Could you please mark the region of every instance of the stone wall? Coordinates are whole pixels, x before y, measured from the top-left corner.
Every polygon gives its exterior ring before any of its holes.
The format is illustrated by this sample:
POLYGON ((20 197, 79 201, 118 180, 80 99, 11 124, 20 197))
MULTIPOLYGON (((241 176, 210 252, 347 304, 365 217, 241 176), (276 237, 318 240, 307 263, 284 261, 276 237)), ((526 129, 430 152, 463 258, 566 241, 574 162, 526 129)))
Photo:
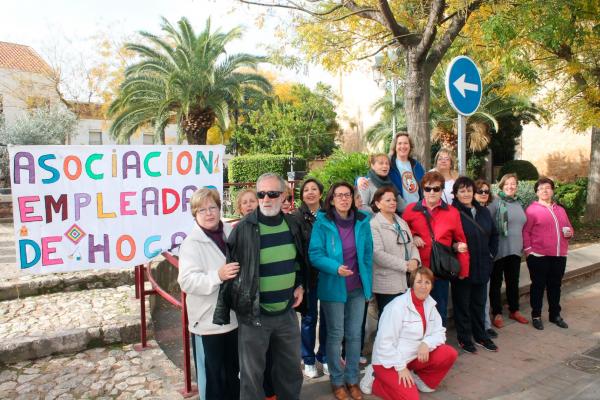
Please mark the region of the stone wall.
POLYGON ((540 174, 561 181, 572 181, 578 178, 587 176, 589 172, 589 164, 591 145, 591 131, 583 132, 576 132, 559 124, 539 127, 534 124, 524 126, 521 142, 517 147, 517 155, 521 153, 518 158, 532 162, 537 168, 540 174))

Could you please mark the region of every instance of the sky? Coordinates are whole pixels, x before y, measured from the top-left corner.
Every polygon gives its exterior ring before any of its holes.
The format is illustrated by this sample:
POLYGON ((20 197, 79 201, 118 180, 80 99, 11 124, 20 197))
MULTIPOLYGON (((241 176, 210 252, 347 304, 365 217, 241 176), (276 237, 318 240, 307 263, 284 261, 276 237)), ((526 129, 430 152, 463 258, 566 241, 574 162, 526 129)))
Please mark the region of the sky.
MULTIPOLYGON (((64 47, 68 46, 83 54, 89 52, 90 38, 97 34, 107 32, 114 38, 128 37, 141 30, 156 33, 160 32, 160 17, 163 16, 173 23, 185 15, 197 30, 202 29, 207 17, 211 17, 213 27, 219 27, 223 30, 229 30, 236 26, 244 27, 244 39, 232 43, 229 50, 235 52, 247 52, 255 54, 264 54, 264 45, 272 44, 274 39, 273 33, 277 19, 286 15, 281 12, 274 12, 273 18, 265 18, 265 24, 261 29, 256 26, 256 18, 269 11, 265 8, 248 6, 232 0, 81 0, 3 0, 0 16, 0 41, 13 42, 30 46, 47 59, 49 50, 59 44, 64 47)), ((284 77, 304 82, 311 86, 319 80, 332 81, 334 77, 314 65, 309 71, 288 71, 280 72, 284 77)))
MULTIPOLYGON (((0 40, 31 46, 52 65, 73 64, 77 59, 93 66, 93 57, 97 57, 91 38, 100 34, 108 35, 116 40, 131 36, 141 30, 160 34, 160 17, 164 16, 173 23, 185 15, 198 32, 203 29, 206 19, 210 17, 213 26, 226 31, 240 25, 245 29, 243 39, 232 43, 228 50, 234 52, 247 52, 253 54, 265 54, 264 46, 272 44, 275 39, 274 29, 280 20, 288 15, 286 11, 272 10, 262 7, 245 5, 233 0, 12 0, 0 0, 2 5, 0 16, 0 40), (257 17, 266 14, 263 25, 260 29, 256 23, 257 17), (59 56, 53 55, 58 49, 63 53, 59 56)), ((320 81, 330 84, 341 98, 340 115, 365 127, 375 123, 378 118, 370 112, 370 105, 384 93, 372 82, 368 62, 361 70, 342 77, 333 75, 314 65, 302 71, 275 70, 280 80, 300 82, 312 87, 320 81)), ((85 92, 84 84, 72 76, 72 86, 85 92)), ((73 91, 74 95, 68 97, 81 99, 80 93, 73 91)))

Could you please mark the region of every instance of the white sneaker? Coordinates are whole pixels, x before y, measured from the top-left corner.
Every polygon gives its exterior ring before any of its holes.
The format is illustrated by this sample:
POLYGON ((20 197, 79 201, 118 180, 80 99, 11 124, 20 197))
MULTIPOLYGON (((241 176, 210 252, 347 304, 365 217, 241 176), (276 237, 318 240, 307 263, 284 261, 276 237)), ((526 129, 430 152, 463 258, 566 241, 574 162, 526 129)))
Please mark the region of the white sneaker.
POLYGON ((330 375, 330 374, 329 370, 328 365, 327 363, 323 363, 322 366, 323 371, 324 375, 330 375))
POLYGON ((420 392, 427 393, 435 392, 435 389, 431 388, 415 373, 411 371, 413 378, 414 381, 417 387, 417 388, 420 392))
POLYGON ((315 378, 318 376, 318 372, 316 366, 317 365, 309 365, 305 364, 303 374, 308 378, 315 378))
POLYGON ((369 395, 372 394, 372 387, 374 380, 373 366, 370 363, 369 365, 365 367, 365 373, 363 377, 360 381, 359 385, 362 392, 369 395))
POLYGON ((367 358, 364 356, 360 356, 359 361, 360 364, 362 365, 366 365, 368 362, 367 358))

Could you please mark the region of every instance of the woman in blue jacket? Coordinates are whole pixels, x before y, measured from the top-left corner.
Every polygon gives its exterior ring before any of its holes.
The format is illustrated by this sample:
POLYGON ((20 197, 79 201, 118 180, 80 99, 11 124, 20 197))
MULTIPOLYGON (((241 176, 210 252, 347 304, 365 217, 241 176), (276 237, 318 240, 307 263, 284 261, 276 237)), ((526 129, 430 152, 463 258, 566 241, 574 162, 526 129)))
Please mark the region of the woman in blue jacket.
POLYGON ((324 210, 319 212, 311 234, 309 256, 311 264, 320 271, 317 290, 318 297, 323 307, 327 322, 327 346, 328 362, 333 393, 336 399, 362 399, 362 395, 358 384, 362 318, 366 301, 371 297, 373 243, 368 214, 357 209, 354 202, 354 188, 346 182, 340 182, 331 186, 324 203, 324 210), (345 344, 346 365, 344 370, 341 364, 341 345, 344 338, 345 344))

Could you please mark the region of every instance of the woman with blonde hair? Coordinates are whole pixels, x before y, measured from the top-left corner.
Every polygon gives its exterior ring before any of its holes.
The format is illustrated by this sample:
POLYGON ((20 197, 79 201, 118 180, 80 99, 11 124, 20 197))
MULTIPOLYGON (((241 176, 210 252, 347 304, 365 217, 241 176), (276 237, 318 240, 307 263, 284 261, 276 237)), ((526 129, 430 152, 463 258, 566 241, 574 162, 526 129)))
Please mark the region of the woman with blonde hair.
POLYGON ((192 230, 181 245, 180 249, 178 282, 182 290, 187 294, 186 301, 189 317, 189 324, 188 328, 192 335, 192 342, 200 399, 238 399, 240 391, 238 355, 237 322, 235 312, 230 312, 230 323, 225 325, 216 325, 212 321, 221 283, 238 275, 240 267, 238 262, 226 263, 226 241, 231 231, 231 226, 221 220, 221 202, 219 193, 213 189, 202 188, 193 193, 190 203, 194 224, 192 230))
POLYGON ((236 205, 236 213, 243 217, 248 214, 255 210, 258 206, 258 201, 255 189, 251 188, 247 188, 240 191, 237 196, 236 205))
POLYGON ((459 175, 455 168, 456 164, 453 152, 449 149, 445 148, 441 148, 437 153, 434 159, 434 167, 431 171, 438 171, 444 178, 444 188, 442 196, 442 200, 448 204, 451 204, 454 197, 453 192, 453 186, 455 181, 459 175))

